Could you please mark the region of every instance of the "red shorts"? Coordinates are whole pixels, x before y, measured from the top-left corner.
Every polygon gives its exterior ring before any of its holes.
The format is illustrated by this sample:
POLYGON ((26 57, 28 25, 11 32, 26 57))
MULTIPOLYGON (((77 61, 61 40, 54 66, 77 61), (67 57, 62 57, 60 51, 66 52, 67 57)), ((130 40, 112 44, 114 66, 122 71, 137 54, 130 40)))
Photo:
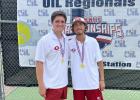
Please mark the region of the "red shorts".
POLYGON ((98 89, 94 89, 96 90, 73 90, 74 98, 74 100, 103 100, 102 92, 98 89))
POLYGON ((47 89, 46 92, 46 96, 45 100, 62 100, 67 98, 67 87, 62 87, 64 88, 52 89, 47 89))

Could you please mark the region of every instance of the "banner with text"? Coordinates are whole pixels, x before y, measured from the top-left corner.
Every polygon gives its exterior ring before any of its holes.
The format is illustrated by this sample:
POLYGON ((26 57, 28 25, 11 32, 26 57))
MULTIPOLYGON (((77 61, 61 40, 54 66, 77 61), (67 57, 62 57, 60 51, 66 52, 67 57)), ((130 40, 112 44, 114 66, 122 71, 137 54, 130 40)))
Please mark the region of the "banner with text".
POLYGON ((53 11, 60 10, 65 12, 67 16, 67 24, 65 30, 64 30, 66 34, 71 35, 71 29, 70 27, 72 18, 76 16, 81 16, 85 18, 85 19, 88 23, 88 27, 87 34, 92 37, 96 38, 99 43, 100 47, 102 51, 102 55, 104 59, 104 64, 106 69, 134 69, 139 70, 140 68, 140 27, 140 1, 138 0, 17 0, 17 24, 18 38, 19 58, 19 62, 21 67, 34 67, 35 65, 34 56, 35 58, 35 51, 37 43, 38 40, 44 35, 48 33, 51 29, 51 21, 50 17, 53 11))

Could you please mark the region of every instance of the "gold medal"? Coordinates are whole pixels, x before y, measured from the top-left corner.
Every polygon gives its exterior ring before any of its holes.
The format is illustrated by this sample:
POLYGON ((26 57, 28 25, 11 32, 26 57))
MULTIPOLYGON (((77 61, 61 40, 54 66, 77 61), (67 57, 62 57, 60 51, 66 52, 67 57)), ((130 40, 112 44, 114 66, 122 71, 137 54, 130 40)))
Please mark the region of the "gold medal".
POLYGON ((80 66, 82 68, 84 68, 85 67, 83 63, 81 63, 80 66))
POLYGON ((64 58, 62 58, 61 61, 62 65, 64 62, 64 58))

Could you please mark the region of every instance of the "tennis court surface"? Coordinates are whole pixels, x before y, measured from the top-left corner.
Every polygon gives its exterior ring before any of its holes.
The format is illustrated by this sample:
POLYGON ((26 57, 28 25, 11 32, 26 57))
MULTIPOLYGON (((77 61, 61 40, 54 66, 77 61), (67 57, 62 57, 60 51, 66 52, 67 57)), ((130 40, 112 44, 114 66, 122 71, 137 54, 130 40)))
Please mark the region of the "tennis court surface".
MULTIPOLYGON (((43 100, 43 99, 38 93, 38 88, 36 87, 17 87, 15 88, 7 94, 5 95, 7 95, 5 99, 6 100, 43 100)), ((107 89, 103 92, 104 100, 140 100, 140 91, 138 90, 117 90, 107 89)), ((72 90, 70 87, 68 90, 68 99, 66 100, 73 100, 73 97, 72 90)))

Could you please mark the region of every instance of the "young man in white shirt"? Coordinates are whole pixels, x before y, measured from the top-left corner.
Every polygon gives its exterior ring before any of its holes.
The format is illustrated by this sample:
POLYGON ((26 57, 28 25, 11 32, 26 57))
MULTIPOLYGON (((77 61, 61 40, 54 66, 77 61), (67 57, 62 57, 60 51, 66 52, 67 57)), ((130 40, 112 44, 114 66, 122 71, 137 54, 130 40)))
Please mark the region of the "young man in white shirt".
POLYGON ((36 64, 36 74, 38 83, 39 91, 40 95, 46 99, 44 100, 63 100, 67 98, 67 92, 68 76, 67 72, 68 68, 67 63, 68 65, 68 52, 67 54, 68 49, 66 43, 67 45, 67 41, 64 34, 62 33, 65 28, 67 18, 64 12, 60 11, 56 11, 52 13, 51 17, 52 27, 52 31, 50 32, 46 35, 41 38, 38 42, 36 50, 36 58, 35 56, 36 64))
POLYGON ((98 42, 93 38, 86 35, 85 32, 87 29, 87 24, 84 18, 79 17, 75 17, 72 23, 72 30, 76 35, 76 37, 75 38, 70 40, 69 43, 70 56, 71 60, 70 59, 71 64, 71 68, 72 80, 73 88, 74 100, 103 100, 102 93, 101 91, 103 91, 105 87, 104 76, 104 71, 103 62, 99 46, 98 42))

